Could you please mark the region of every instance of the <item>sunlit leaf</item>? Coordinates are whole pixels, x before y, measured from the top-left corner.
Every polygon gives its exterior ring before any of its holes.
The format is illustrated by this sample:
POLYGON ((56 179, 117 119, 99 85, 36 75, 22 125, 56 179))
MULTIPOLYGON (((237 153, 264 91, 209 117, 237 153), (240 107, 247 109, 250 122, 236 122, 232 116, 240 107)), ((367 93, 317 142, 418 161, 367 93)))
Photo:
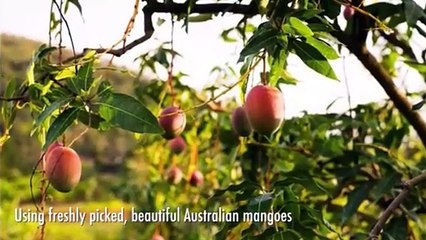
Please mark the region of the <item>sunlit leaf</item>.
POLYGON ((65 68, 58 72, 56 76, 55 77, 56 80, 60 80, 74 77, 75 75, 75 67, 71 66, 73 67, 69 67, 65 68))
POLYGON ((49 145, 51 144, 66 131, 69 126, 71 126, 75 119, 77 118, 79 110, 78 108, 69 108, 60 114, 53 122, 49 128, 47 133, 45 142, 43 146, 43 150, 46 150, 49 145))
POLYGON ((306 43, 307 43, 314 47, 326 58, 330 60, 338 59, 339 57, 339 56, 334 48, 325 42, 319 39, 312 37, 307 37, 306 39, 306 43))
POLYGON ((317 72, 325 76, 335 80, 338 80, 332 68, 325 57, 315 48, 308 44, 298 40, 296 40, 291 42, 291 45, 295 52, 306 65, 317 72))
POLYGON ((26 78, 29 86, 30 85, 31 85, 35 83, 34 72, 35 63, 32 61, 27 69, 26 74, 26 78))
POLYGON ((34 128, 38 128, 45 119, 49 117, 57 110, 71 100, 72 99, 60 99, 56 101, 47 106, 38 116, 35 121, 35 123, 34 128))
POLYGON ((93 82, 93 61, 90 61, 82 66, 78 71, 75 81, 79 88, 83 90, 88 90, 93 82))
POLYGON ((98 111, 101 117, 112 124, 116 125, 126 130, 139 133, 155 133, 159 134, 163 131, 160 127, 157 119, 141 102, 130 96, 123 94, 118 93, 114 93, 105 96, 98 101, 92 104, 99 107, 98 111))
POLYGON ((309 27, 302 21, 299 19, 295 17, 290 17, 289 19, 289 23, 292 28, 299 34, 305 37, 308 37, 313 35, 313 33, 309 27))
POLYGON ((245 57, 254 54, 258 53, 261 50, 267 47, 273 46, 276 43, 278 34, 277 30, 276 30, 269 24, 265 24, 265 23, 261 25, 258 29, 248 41, 246 45, 241 52, 240 55, 239 61, 243 61, 245 57))

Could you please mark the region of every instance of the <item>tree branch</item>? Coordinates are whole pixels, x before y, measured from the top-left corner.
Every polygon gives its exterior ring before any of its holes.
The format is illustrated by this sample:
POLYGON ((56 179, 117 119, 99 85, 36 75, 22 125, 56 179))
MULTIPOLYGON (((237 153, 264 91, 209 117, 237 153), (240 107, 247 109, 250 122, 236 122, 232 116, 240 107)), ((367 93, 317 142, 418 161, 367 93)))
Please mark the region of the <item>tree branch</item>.
POLYGON ((26 96, 20 96, 18 97, 12 97, 10 98, 0 97, 0 101, 5 101, 9 102, 16 101, 25 101, 29 98, 26 96))
MULTIPOLYGON (((107 53, 119 57, 135 47, 151 38, 155 30, 152 21, 152 15, 155 13, 187 14, 189 5, 186 3, 160 3, 155 0, 146 0, 147 4, 143 9, 144 17, 144 27, 145 35, 135 40, 129 44, 118 49, 104 48, 87 48, 82 51, 84 52, 65 60, 67 62, 83 57, 87 51, 93 50, 97 53, 107 53)), ((226 12, 237 14, 254 15, 258 13, 257 7, 253 4, 247 5, 239 4, 217 3, 213 3, 211 4, 196 4, 191 7, 190 13, 209 13, 216 14, 221 12, 225 13, 226 12)))
POLYGON ((424 146, 426 146, 426 123, 421 116, 417 111, 412 111, 412 105, 409 101, 405 94, 395 85, 392 78, 388 72, 382 66, 377 60, 369 51, 365 45, 355 41, 352 41, 346 34, 341 31, 335 31, 331 33, 335 37, 342 43, 346 45, 349 50, 359 59, 364 66, 375 78, 383 88, 387 94, 401 113, 413 127, 416 131, 424 146))
POLYGON ((369 239, 375 240, 378 239, 378 236, 385 224, 389 217, 391 216, 395 209, 399 207, 399 206, 403 201, 409 194, 411 189, 412 189, 417 185, 421 183, 426 181, 426 171, 421 174, 409 180, 408 180, 402 184, 403 188, 403 189, 382 214, 372 229, 369 234, 369 239))
MULTIPOLYGON (((196 4, 191 7, 190 13, 198 13, 202 14, 209 13, 215 14, 220 13, 225 13, 225 12, 237 14, 252 15, 258 14, 258 10, 255 4, 245 5, 241 4, 225 3, 213 3, 211 4, 196 4)), ((173 3, 175 2, 165 3, 153 2, 147 4, 144 9, 148 11, 159 13, 187 14, 188 10, 188 6, 189 7, 188 3, 173 3)))
POLYGON ((386 39, 387 41, 393 45, 402 49, 404 54, 406 55, 413 60, 416 60, 416 57, 414 52, 407 42, 404 41, 399 39, 394 31, 394 33, 386 34, 383 30, 379 30, 380 33, 382 37, 386 39))
POLYGON ((153 34, 155 29, 154 28, 152 22, 152 18, 153 12, 146 10, 146 6, 143 10, 144 14, 144 27, 145 35, 133 41, 129 44, 119 49, 103 48, 85 48, 82 53, 81 53, 66 60, 65 61, 65 62, 69 62, 75 59, 77 59, 83 57, 87 51, 94 51, 97 53, 104 53, 111 54, 118 57, 140 44, 150 39, 153 34))

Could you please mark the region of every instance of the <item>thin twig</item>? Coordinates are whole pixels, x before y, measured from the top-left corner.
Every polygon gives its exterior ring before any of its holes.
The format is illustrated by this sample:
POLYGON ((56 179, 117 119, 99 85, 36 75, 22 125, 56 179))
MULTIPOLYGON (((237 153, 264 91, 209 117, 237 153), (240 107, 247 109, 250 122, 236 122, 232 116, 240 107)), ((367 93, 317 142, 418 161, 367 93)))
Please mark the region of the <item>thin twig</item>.
POLYGON ((186 112, 201 108, 213 102, 227 93, 231 90, 241 82, 248 77, 249 73, 259 64, 262 59, 262 57, 259 57, 255 63, 239 78, 239 80, 230 86, 225 90, 219 94, 202 103, 199 104, 185 110, 182 110, 182 112, 186 112))
POLYGON ((139 0, 135 0, 134 8, 133 13, 130 19, 123 35, 122 42, 123 40, 123 47, 125 47, 127 38, 131 32, 133 30, 136 17, 138 15, 139 9, 139 0))
MULTIPOLYGON (((30 177, 30 183, 29 181, 31 196, 33 203, 39 213, 40 211, 40 210, 37 204, 34 196, 33 187, 33 178, 35 175, 37 169, 41 162, 43 161, 45 153, 43 153, 40 158, 36 163, 34 167, 33 168, 32 173, 30 177)), ((44 171, 43 169, 42 171, 44 171)))
MULTIPOLYGON (((41 198, 40 209, 43 214, 45 214, 45 206, 46 202, 47 190, 49 186, 49 184, 46 178, 45 177, 45 173, 43 170, 42 174, 42 178, 41 182, 40 191, 42 193, 41 198)), ((45 234, 45 229, 47 221, 44 221, 41 227, 41 233, 40 240, 44 240, 45 234)), ((44 161, 43 164, 44 165, 44 161)), ((42 167, 44 168, 44 166, 42 167)))
POLYGON ((4 97, 0 97, 0 101, 9 101, 7 102, 16 101, 25 101, 29 98, 26 96, 17 96, 19 97, 14 97, 8 98, 4 97))
MULTIPOLYGON (((125 30, 122 37, 115 43, 109 48, 112 49, 122 42, 123 43, 122 47, 124 48, 126 45, 127 38, 130 34, 134 27, 134 24, 137 16, 139 12, 139 4, 140 0, 135 0, 135 2, 132 16, 131 17, 129 20, 125 30)), ((113 55, 110 60, 109 64, 112 65, 112 62, 114 58, 114 55, 113 55)))
MULTIPOLYGON (((63 28, 63 20, 61 16, 61 19, 59 23, 59 42, 58 46, 59 50, 59 65, 62 65, 62 46, 63 36, 62 32, 63 28)), ((59 9, 60 13, 62 10, 64 1, 62 0, 60 2, 60 11, 59 9)))
MULTIPOLYGON (((52 45, 52 22, 54 17, 53 10, 54 4, 52 0, 50 7, 50 12, 49 25, 48 38, 49 36, 48 45, 50 48, 52 45)), ((48 60, 50 61, 50 53, 48 56, 48 60)))
POLYGON ((395 31, 389 27, 383 22, 375 16, 369 12, 361 8, 363 1, 360 2, 362 3, 358 6, 353 5, 352 6, 351 1, 345 0, 341 1, 337 0, 332 0, 335 2, 341 5, 345 6, 350 7, 362 14, 374 20, 379 26, 382 30, 392 33, 395 31))
MULTIPOLYGON (((76 137, 68 144, 68 147, 72 147, 73 144, 85 134, 87 133, 89 129, 92 124, 92 116, 89 111, 88 116, 88 126, 76 137)), ((90 106, 87 104, 85 104, 87 108, 88 107, 90 110, 90 106)))
POLYGON ((369 234, 369 239, 373 240, 377 240, 379 234, 383 228, 386 222, 392 214, 396 208, 398 208, 406 197, 407 197, 412 189, 417 185, 421 183, 426 182, 426 171, 423 172, 423 173, 417 176, 402 183, 403 189, 382 214, 372 229, 369 234))
MULTIPOLYGON (((58 10, 62 20, 63 20, 66 26, 68 34, 70 38, 71 45, 73 54, 74 56, 74 60, 75 64, 77 59, 76 56, 77 56, 76 53, 75 49, 74 42, 70 28, 70 27, 67 20, 66 19, 61 10, 61 8, 57 2, 55 1, 57 0, 53 0, 53 2, 58 10)), ((77 73, 77 64, 75 67, 77 73)))
POLYGON ((175 54, 174 51, 174 21, 173 14, 171 14, 171 34, 170 38, 171 38, 170 42, 171 46, 171 54, 170 67, 168 73, 168 82, 170 89, 170 94, 172 98, 172 106, 175 106, 176 102, 175 97, 173 82, 173 71, 175 54))
POLYGON ((349 109, 349 114, 352 120, 354 118, 352 108, 352 104, 350 91, 348 79, 347 77, 345 57, 343 57, 343 62, 342 60, 343 65, 343 69, 345 84, 347 96, 347 98, 349 109))

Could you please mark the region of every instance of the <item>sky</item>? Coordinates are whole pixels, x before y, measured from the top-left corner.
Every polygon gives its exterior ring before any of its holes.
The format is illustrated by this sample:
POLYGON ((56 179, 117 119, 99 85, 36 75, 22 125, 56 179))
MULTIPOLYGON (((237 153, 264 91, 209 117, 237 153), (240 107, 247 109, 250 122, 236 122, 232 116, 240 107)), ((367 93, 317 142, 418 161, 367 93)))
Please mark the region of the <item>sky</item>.
MULTIPOLYGON (((296 85, 285 85, 281 86, 284 96, 286 107, 286 117, 299 116, 303 110, 311 113, 323 113, 332 101, 338 99, 329 110, 334 112, 342 112, 349 108, 347 98, 349 93, 352 103, 352 107, 359 104, 386 99, 386 94, 377 82, 354 56, 344 51, 341 59, 330 61, 340 81, 334 81, 321 76, 308 68, 295 56, 290 57, 288 70, 300 82, 296 85)), ((235 67, 239 53, 243 47, 242 43, 224 43, 220 36, 222 30, 233 26, 241 19, 237 16, 225 15, 206 22, 190 24, 188 34, 181 27, 181 23, 176 23, 174 33, 174 49, 184 57, 176 59, 176 68, 190 75, 185 82, 199 89, 201 85, 215 80, 209 73, 214 66, 224 66, 225 62, 235 67)), ((92 0, 88 1, 80 1, 83 9, 83 19, 79 14, 78 10, 72 6, 66 16, 70 25, 77 53, 87 47, 109 47, 122 36, 127 23, 133 12, 134 0, 92 0)), ((44 42, 48 42, 48 36, 50 1, 44 0, 0 0, 0 32, 18 35, 44 42)), ((150 50, 162 42, 170 41, 170 23, 166 22, 156 29, 154 36, 149 40, 131 50, 119 58, 115 58, 114 63, 126 66, 132 69, 137 69, 138 65, 134 60, 137 56, 150 50)), ((425 89, 425 84, 423 80, 417 73, 401 63, 399 76, 394 80, 398 86, 406 86, 409 91, 425 89)), ((143 16, 140 10, 128 42, 143 35, 143 16)), ((424 47, 425 39, 416 36, 413 41, 413 48, 419 52, 424 47)), ((65 36, 64 45, 70 47, 69 37, 65 36)), ((426 0, 417 0, 421 7, 426 5, 426 0)), ((380 56, 380 52, 376 49, 371 50, 376 56, 380 56)), ((341 17, 340 22, 345 22, 341 17)), ((168 20, 170 16, 164 16, 168 20)))

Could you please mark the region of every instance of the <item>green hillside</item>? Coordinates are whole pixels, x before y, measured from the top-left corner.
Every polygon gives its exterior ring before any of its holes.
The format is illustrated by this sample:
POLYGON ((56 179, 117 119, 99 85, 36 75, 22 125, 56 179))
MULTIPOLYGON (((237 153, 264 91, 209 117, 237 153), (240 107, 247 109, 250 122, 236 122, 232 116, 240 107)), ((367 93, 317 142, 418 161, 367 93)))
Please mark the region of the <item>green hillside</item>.
MULTIPOLYGON (((0 172, 0 176, 9 176, 17 174, 27 174, 31 167, 38 158, 40 154, 40 145, 37 140, 30 136, 31 124, 29 111, 18 111, 17 119, 11 133, 12 137, 4 146, 1 153, 0 172)), ((74 147, 85 156, 86 162, 100 169, 107 169, 112 171, 116 171, 113 166, 120 166, 121 157, 132 147, 134 141, 128 132, 113 129, 102 135, 95 131, 89 131, 74 147)), ((32 40, 17 36, 1 34, 0 57, 0 94, 9 79, 17 79, 21 82, 24 81, 26 71, 33 53, 42 43, 32 40)), ((117 70, 101 70, 96 72, 104 78, 108 78, 117 90, 121 92, 132 93, 134 79, 130 75, 117 70)), ((79 126, 67 133, 67 137, 71 138, 75 137, 84 130, 84 126, 79 126)), ((71 56, 71 52, 66 50, 62 53, 64 58, 71 56)), ((51 57, 55 59, 59 58, 58 57, 57 51, 51 57)))

